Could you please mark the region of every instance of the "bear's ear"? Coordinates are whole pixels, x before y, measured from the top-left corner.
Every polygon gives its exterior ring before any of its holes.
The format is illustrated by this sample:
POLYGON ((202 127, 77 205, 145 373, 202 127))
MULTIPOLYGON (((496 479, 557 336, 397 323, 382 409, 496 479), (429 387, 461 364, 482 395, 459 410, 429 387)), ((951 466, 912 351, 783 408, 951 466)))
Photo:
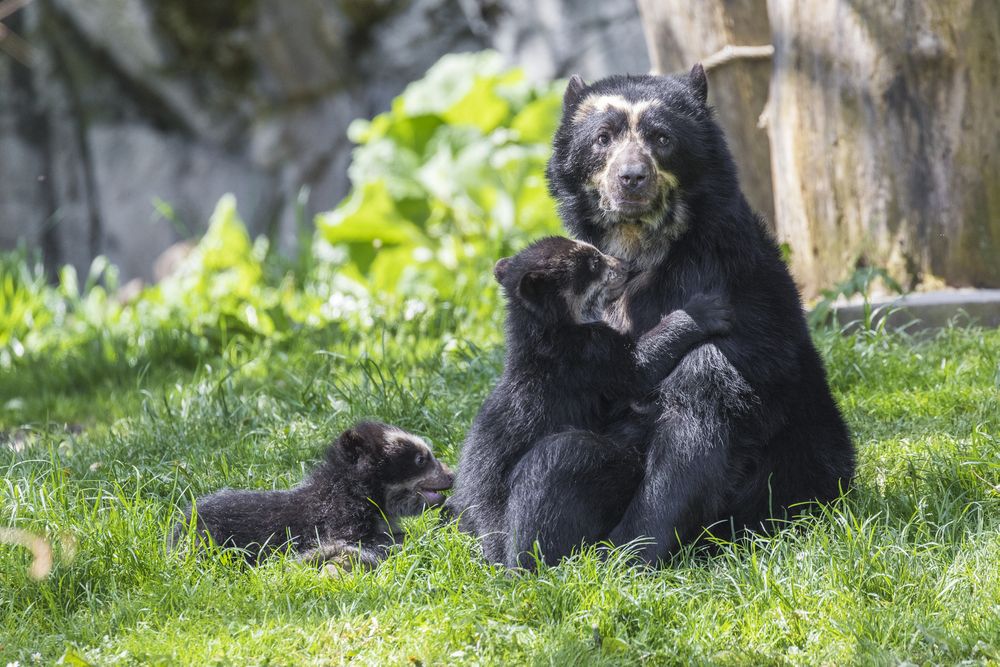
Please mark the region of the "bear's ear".
POLYGON ((497 261, 494 267, 493 274, 497 282, 502 285, 510 267, 511 258, 502 258, 497 261))
POLYGON ((570 77, 564 96, 563 105, 564 112, 568 110, 579 102, 586 87, 585 83, 581 76, 575 74, 570 77))
POLYGON ((545 295, 546 279, 544 274, 539 271, 529 271, 522 276, 518 284, 518 295, 526 304, 537 309, 543 305, 545 295))
POLYGON ((697 99, 703 104, 707 104, 708 86, 706 72, 701 64, 697 63, 692 68, 688 76, 688 82, 697 99))
POLYGON ((351 428, 341 434, 337 441, 336 445, 341 451, 345 460, 354 465, 365 456, 370 454, 373 446, 357 428, 351 428))

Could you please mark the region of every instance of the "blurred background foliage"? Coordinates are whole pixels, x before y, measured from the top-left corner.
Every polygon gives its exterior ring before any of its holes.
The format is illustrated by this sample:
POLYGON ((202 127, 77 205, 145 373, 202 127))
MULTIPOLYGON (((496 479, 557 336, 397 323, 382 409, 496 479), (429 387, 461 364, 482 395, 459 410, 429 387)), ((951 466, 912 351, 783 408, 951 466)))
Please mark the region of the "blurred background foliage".
POLYGON ((544 167, 560 110, 560 86, 538 86, 528 83, 520 69, 505 69, 497 52, 445 55, 424 78, 410 85, 392 104, 391 110, 368 121, 355 121, 348 133, 357 144, 349 171, 353 191, 336 209, 317 218, 318 240, 347 251, 342 273, 373 294, 392 294, 418 298, 450 297, 471 287, 479 288, 483 269, 533 235, 559 230, 558 220, 544 181, 544 167))
POLYGON ((495 52, 447 55, 392 102, 391 111, 351 124, 350 137, 356 144, 349 171, 353 190, 335 209, 302 226, 301 255, 295 263, 273 251, 266 237, 251 239, 231 194, 218 203, 205 235, 165 280, 130 294, 119 286, 117 269, 99 256, 82 282, 71 265, 64 266, 55 285, 47 282, 41 260, 24 249, 0 255, 0 372, 15 368, 21 360, 63 354, 74 348, 90 349, 107 359, 132 363, 141 358, 222 349, 234 336, 283 338, 303 329, 340 324, 365 329, 381 318, 409 321, 442 309, 461 320, 488 321, 496 309, 496 289, 492 279, 492 264, 531 238, 560 230, 553 202, 545 189, 544 170, 560 109, 562 84, 530 84, 519 69, 506 69, 495 52))

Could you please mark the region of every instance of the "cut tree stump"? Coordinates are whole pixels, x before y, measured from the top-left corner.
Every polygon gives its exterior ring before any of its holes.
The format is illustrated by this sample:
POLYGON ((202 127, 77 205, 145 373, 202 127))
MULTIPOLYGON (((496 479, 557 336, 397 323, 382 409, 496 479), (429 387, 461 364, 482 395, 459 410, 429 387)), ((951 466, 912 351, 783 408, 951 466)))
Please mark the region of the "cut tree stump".
POLYGON ((859 263, 886 268, 905 287, 920 283, 983 287, 1000 287, 1000 1, 970 0, 887 2, 880 0, 828 0, 806 3, 795 0, 768 0, 774 68, 767 115, 778 238, 790 245, 792 270, 806 296, 847 276, 859 263))

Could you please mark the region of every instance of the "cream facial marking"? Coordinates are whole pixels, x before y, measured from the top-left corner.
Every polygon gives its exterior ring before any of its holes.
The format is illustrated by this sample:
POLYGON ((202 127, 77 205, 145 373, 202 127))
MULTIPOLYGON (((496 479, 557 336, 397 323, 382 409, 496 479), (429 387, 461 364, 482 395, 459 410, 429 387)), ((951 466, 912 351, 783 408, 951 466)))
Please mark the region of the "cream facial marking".
POLYGON ((628 289, 625 294, 611 303, 606 310, 604 320, 607 324, 621 333, 626 334, 631 333, 632 322, 628 310, 628 289))
POLYGON ((603 253, 595 246, 587 242, 579 240, 574 239, 573 242, 578 246, 574 251, 578 252, 582 249, 590 249, 594 251, 603 256, 603 253))
POLYGON ((605 312, 609 304, 619 296, 624 289, 626 271, 621 261, 602 252, 590 243, 574 240, 574 246, 572 250, 573 255, 585 254, 584 261, 594 254, 602 260, 603 270, 600 280, 590 280, 582 293, 577 293, 571 286, 560 291, 562 296, 569 308, 573 320, 578 324, 586 324, 605 320, 605 312))
POLYGON ((425 440, 402 430, 394 429, 387 432, 387 440, 392 443, 399 446, 403 446, 407 443, 415 444, 418 448, 422 448, 428 454, 432 453, 432 448, 425 440))
MULTIPOLYGON (((619 95, 591 95, 582 100, 573 116, 573 123, 583 122, 593 115, 614 110, 626 114, 628 129, 618 134, 606 148, 602 167, 591 175, 584 188, 598 195, 599 213, 595 221, 606 229, 603 244, 610 255, 627 260, 642 268, 647 268, 661 261, 666 255, 670 241, 676 240, 687 228, 687 212, 683 201, 674 196, 679 187, 679 180, 675 174, 660 167, 654 155, 639 131, 639 125, 645 112, 663 105, 658 99, 646 99, 632 102, 619 95), (613 176, 616 166, 629 150, 633 153, 631 159, 639 158, 652 165, 655 195, 649 203, 649 208, 640 215, 626 215, 619 209, 617 179, 613 176), (667 214, 672 211, 668 225, 667 214)), ((628 326, 623 313, 619 312, 613 316, 618 326, 628 326)))
MULTIPOLYGON (((600 207, 605 211, 613 211, 615 207, 609 196, 610 171, 626 151, 638 152, 650 165, 657 165, 656 160, 651 150, 639 132, 639 124, 644 113, 649 109, 661 106, 661 101, 654 99, 648 99, 631 102, 618 95, 596 95, 583 99, 574 116, 574 122, 580 122, 592 114, 606 112, 612 108, 625 114, 628 122, 628 132, 617 137, 611 145, 604 160, 604 167, 592 176, 589 186, 601 193, 600 207)), ((666 195, 677 186, 677 179, 673 174, 657 168, 657 176, 660 191, 666 195)))
POLYGON ((638 134, 638 125, 643 113, 653 107, 661 107, 661 101, 654 99, 648 99, 631 102, 619 95, 591 95, 584 99, 579 105, 573 117, 573 122, 578 123, 595 113, 603 113, 613 108, 624 112, 627 118, 630 134, 638 134))

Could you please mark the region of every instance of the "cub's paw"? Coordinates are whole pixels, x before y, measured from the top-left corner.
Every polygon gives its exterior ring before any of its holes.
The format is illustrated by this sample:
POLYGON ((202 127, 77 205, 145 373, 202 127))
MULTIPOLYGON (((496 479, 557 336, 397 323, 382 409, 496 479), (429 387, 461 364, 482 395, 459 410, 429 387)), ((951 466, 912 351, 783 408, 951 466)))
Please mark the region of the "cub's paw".
POLYGON ((727 297, 718 293, 700 293, 691 297, 688 302, 684 305, 683 310, 709 335, 724 335, 731 332, 733 325, 733 312, 727 297))
POLYGON ((346 563, 335 561, 329 561, 325 563, 319 571, 319 576, 322 578, 342 578, 346 573, 351 571, 352 565, 349 559, 346 563))

